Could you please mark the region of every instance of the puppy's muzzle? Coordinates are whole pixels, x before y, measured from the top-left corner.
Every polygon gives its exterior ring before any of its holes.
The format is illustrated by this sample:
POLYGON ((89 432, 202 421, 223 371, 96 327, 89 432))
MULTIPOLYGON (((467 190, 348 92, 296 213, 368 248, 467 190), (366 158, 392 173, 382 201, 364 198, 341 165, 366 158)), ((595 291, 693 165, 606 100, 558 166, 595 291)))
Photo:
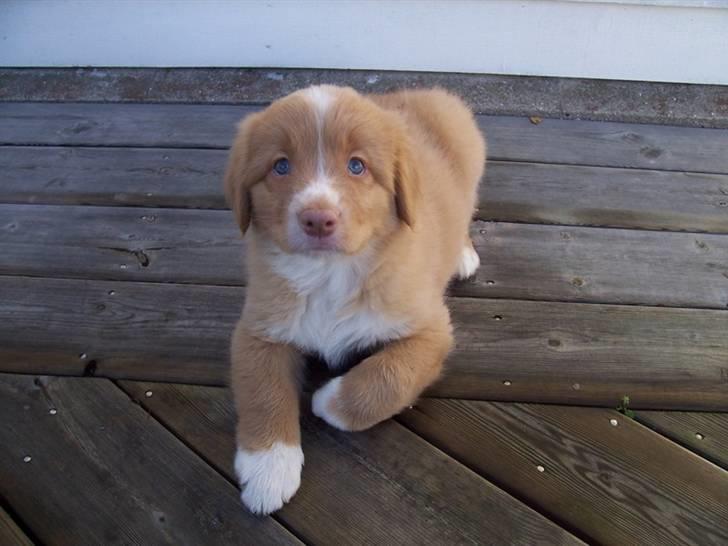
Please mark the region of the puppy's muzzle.
POLYGON ((301 210, 297 215, 299 224, 304 233, 311 237, 323 238, 331 236, 336 232, 339 222, 340 213, 330 209, 309 209, 301 210))

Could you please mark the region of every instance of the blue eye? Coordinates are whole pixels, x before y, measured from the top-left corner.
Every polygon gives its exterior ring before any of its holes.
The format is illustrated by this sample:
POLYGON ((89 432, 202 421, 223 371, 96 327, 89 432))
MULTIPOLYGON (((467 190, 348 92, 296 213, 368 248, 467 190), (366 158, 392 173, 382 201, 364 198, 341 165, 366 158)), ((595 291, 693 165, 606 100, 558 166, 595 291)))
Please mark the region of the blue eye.
POLYGON ((362 174, 365 170, 365 166, 362 160, 358 158, 351 158, 348 163, 348 169, 350 173, 357 176, 362 174))
POLYGON ((290 170, 290 165, 288 159, 282 158, 277 160, 274 164, 273 169, 275 173, 282 176, 288 174, 290 170))

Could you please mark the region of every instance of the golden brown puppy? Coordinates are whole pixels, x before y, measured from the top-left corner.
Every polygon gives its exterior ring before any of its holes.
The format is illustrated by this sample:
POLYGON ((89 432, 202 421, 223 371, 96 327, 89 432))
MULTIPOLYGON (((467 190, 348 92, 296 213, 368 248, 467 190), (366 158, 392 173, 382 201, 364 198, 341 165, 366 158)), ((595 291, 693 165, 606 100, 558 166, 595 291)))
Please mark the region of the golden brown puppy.
POLYGON ((318 390, 313 396, 313 412, 334 427, 349 431, 363 430, 401 411, 437 378, 453 342, 449 314, 443 299, 447 283, 455 275, 463 279, 475 273, 480 261, 467 234, 485 161, 485 142, 465 104, 441 89, 363 96, 351 89, 322 85, 297 92, 244 119, 233 145, 225 178, 226 195, 247 238, 248 289, 244 309, 231 341, 232 383, 238 413, 236 469, 243 489, 242 500, 251 511, 263 514, 279 509, 298 490, 303 462, 299 428, 299 382, 305 354, 318 354, 335 370, 351 353, 377 346, 378 351, 318 390))

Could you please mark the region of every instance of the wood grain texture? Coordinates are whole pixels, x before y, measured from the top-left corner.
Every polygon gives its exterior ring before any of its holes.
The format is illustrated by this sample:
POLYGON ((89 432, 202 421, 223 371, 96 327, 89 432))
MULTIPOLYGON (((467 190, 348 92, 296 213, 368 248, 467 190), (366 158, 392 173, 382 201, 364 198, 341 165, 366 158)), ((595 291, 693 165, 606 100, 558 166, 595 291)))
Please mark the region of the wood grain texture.
POLYGON ((458 285, 454 294, 481 297, 496 297, 556 301, 567 301, 728 309, 728 235, 671 233, 617 229, 474 222, 471 227, 471 235, 481 259, 481 266, 472 280, 458 285))
POLYGON ((0 147, 0 203, 103 205, 202 208, 226 208, 222 188, 222 180, 227 154, 226 150, 144 148, 24 147, 0 147))
POLYGON ((636 420, 663 435, 668 437, 725 469, 728 470, 728 413, 640 411, 636 413, 636 420))
POLYGON ((413 411, 404 412, 399 419, 419 434, 482 475, 588 537, 588 541, 603 544, 725 544, 728 539, 728 473, 689 452, 614 411, 601 409, 441 400, 421 400, 413 411), (617 427, 609 422, 616 419, 617 427))
POLYGON ((0 492, 44 544, 239 544, 243 537, 252 542, 293 545, 298 542, 289 532, 273 520, 252 517, 244 511, 235 488, 188 449, 108 380, 73 378, 42 378, 2 375, 0 379, 0 401, 4 425, 0 431, 0 492))
MULTIPOLYGON (((480 191, 477 219, 495 221, 605 226, 728 233, 728 175, 723 175, 533 163, 490 161, 480 191)), ((154 207, 207 208, 226 208, 220 185, 228 152, 222 150, 133 148, 29 147, 0 147, 0 202, 34 204, 124 205, 154 207)))
POLYGON ((260 107, 222 105, 122 104, 115 103, 97 104, 69 103, 0 103, 0 144, 31 145, 135 146, 146 147, 227 148, 231 144, 237 123, 250 112, 260 110, 260 107))
MULTIPOLYGON (((442 380, 431 389, 431 395, 480 399, 585 404, 615 407, 626 393, 635 408, 728 410, 728 336, 728 312, 482 299, 450 298, 457 343, 442 380)), ((244 292, 242 288, 9 277, 1 277, 0 286, 0 336, 0 368, 6 371, 79 375, 86 373, 111 377, 216 384, 224 384, 227 380, 229 336, 243 304, 244 292)))
MULTIPOLYGON (((572 121, 545 119, 537 125, 530 123, 528 119, 502 116, 477 116, 477 121, 489 139, 489 155, 490 159, 559 163, 720 173, 728 173, 728 159, 724 152, 728 147, 728 134, 722 130, 604 122, 572 121)), ((259 108, 244 106, 218 105, 35 103, 2 103, 0 107, 0 144, 27 145, 67 145, 164 147, 226 148, 230 145, 236 124, 244 115, 259 108)))
MULTIPOLYGON (((452 295, 542 300, 654 305, 724 309, 728 307, 728 235, 674 233, 613 229, 474 222, 470 231, 483 263, 473 279, 453 284, 452 295)), ((0 274, 231 285, 243 284, 243 243, 230 211, 73 206, 20 205, 0 204, 0 274)))
POLYGON ((0 544, 7 546, 33 546, 33 543, 17 525, 6 511, 0 508, 0 544))
POLYGON ((510 162, 490 161, 487 166, 485 183, 481 184, 477 219, 493 221, 557 224, 566 225, 606 226, 663 230, 728 233, 728 176, 722 175, 683 172, 510 162))
POLYGON ((513 401, 584 404, 616 407, 624 395, 630 396, 632 407, 728 410, 728 311, 651 308, 629 306, 578 304, 456 298, 450 301, 455 326, 456 348, 447 366, 443 379, 430 390, 432 395, 447 397, 513 401))
POLYGON ((0 205, 0 224, 2 231, 0 242, 0 273, 40 276, 47 276, 219 284, 241 284, 243 279, 243 249, 240 233, 230 211, 75 206, 69 207, 30 205, 0 205))
POLYGON ((60 280, 4 277, 0 281, 0 308, 2 312, 0 335, 0 365, 4 371, 37 372, 40 368, 51 374, 88 375, 186 381, 194 383, 225 383, 228 375, 228 345, 233 326, 240 314, 244 297, 243 289, 223 287, 185 287, 181 285, 60 280))
POLYGON ((720 129, 689 129, 679 127, 623 123, 545 119, 539 124, 532 124, 528 118, 497 116, 477 116, 478 123, 489 139, 488 158, 496 159, 603 166, 716 173, 728 173, 728 159, 724 151, 728 146, 728 132, 720 129))
MULTIPOLYGON (((303 418, 303 446, 306 458, 300 490, 290 503, 277 513, 278 517, 309 544, 568 544, 579 543, 572 536, 446 456, 397 423, 388 421, 364 433, 351 434, 341 433, 308 415, 303 418)), ((234 449, 234 412, 228 391, 218 388, 165 384, 122 382, 121 386, 194 449, 228 476, 234 477, 231 466, 234 449), (144 394, 152 390, 151 398, 144 394)))

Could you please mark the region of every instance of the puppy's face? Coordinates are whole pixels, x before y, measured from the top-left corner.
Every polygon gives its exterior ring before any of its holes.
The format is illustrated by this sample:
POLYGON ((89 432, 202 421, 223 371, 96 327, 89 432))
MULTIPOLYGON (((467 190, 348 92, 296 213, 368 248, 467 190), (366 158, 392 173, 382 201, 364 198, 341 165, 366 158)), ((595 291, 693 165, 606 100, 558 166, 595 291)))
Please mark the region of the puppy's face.
POLYGON ((237 137, 233 145, 226 175, 226 194, 244 233, 251 221, 257 230, 266 235, 283 250, 290 253, 336 252, 354 254, 398 229, 402 222, 412 225, 416 190, 415 167, 402 123, 396 115, 383 109, 350 89, 322 86, 303 90, 277 101, 264 111, 251 115, 241 123, 237 137))

